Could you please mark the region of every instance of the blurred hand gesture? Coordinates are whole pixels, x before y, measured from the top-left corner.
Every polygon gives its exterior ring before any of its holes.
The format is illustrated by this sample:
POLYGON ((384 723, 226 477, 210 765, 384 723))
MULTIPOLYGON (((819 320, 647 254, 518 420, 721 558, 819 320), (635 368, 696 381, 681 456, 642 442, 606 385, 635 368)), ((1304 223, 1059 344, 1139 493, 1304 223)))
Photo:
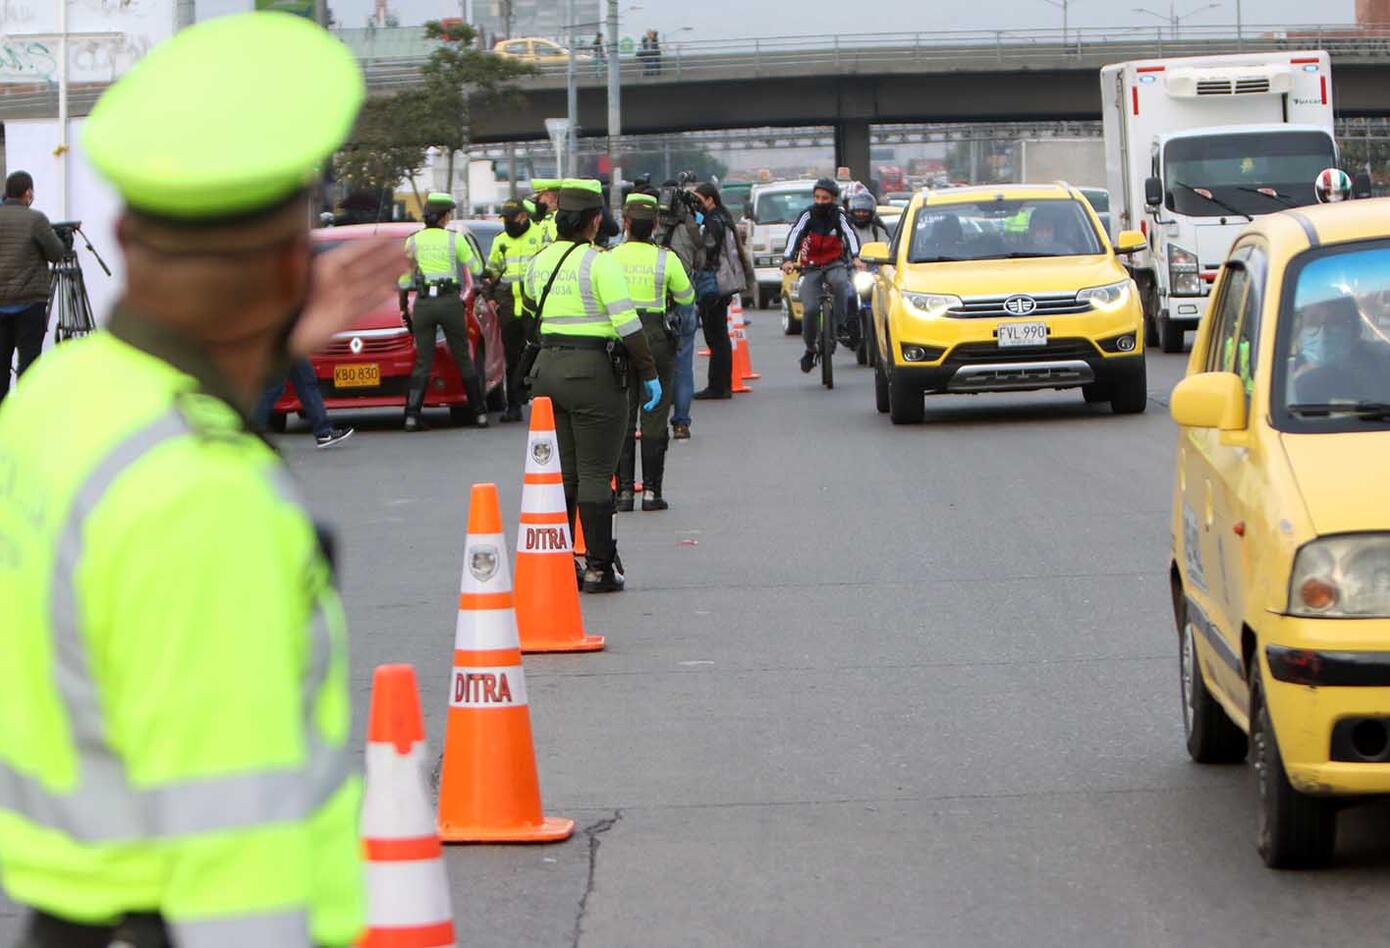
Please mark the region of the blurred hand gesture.
POLYGON ((321 254, 313 259, 310 296, 290 338, 290 351, 298 357, 323 350, 335 334, 350 328, 360 316, 396 298, 398 278, 409 269, 409 262, 401 242, 395 238, 348 240, 342 247, 321 254))

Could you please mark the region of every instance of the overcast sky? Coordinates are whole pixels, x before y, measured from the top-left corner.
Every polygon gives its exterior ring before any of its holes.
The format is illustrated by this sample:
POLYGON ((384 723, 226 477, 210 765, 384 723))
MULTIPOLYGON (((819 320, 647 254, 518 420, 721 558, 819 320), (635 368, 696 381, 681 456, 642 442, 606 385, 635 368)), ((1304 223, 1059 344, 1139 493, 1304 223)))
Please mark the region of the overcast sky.
MULTIPOLYGON (((623 14, 623 35, 639 35, 649 27, 668 35, 685 26, 694 28, 683 36, 692 39, 813 34, 947 30, 1060 28, 1062 11, 1045 0, 976 0, 966 3, 931 0, 875 0, 858 6, 868 14, 857 18, 845 14, 857 5, 836 0, 621 0, 623 10, 638 5, 641 9, 623 14)), ((1306 0, 1242 0, 1243 22, 1249 24, 1339 23, 1353 20, 1354 0, 1327 0, 1311 3, 1306 0)), ((1072 26, 1161 25, 1159 18, 1132 12, 1134 7, 1146 7, 1168 14, 1168 0, 1069 0, 1069 19, 1072 26)), ((441 16, 459 15, 463 0, 387 0, 406 26, 441 16)), ((345 26, 361 26, 373 7, 373 0, 328 0, 337 18, 345 26)), ((1236 0, 1220 0, 1216 8, 1195 13, 1182 21, 1196 25, 1235 24, 1236 0)), ((1175 4, 1179 15, 1203 6, 1212 0, 1188 0, 1175 4)), ((472 0, 480 6, 490 0, 472 0)))

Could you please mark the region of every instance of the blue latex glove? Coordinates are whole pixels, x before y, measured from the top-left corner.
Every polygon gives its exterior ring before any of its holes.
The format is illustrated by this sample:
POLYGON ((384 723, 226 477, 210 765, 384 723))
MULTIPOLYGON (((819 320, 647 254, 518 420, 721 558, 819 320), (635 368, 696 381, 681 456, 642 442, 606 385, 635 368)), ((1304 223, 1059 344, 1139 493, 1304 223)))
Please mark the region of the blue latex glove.
POLYGON ((645 411, 652 411, 660 403, 662 396, 662 387, 659 379, 653 379, 642 382, 649 400, 641 407, 645 411))

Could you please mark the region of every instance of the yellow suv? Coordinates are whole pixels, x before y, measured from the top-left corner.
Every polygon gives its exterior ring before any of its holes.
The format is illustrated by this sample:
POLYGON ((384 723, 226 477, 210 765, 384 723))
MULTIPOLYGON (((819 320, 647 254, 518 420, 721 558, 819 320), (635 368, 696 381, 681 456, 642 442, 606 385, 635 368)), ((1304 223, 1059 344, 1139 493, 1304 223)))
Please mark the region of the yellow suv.
POLYGON ((1147 401, 1141 303, 1135 287, 1117 256, 1143 249, 1144 237, 1137 232, 1120 233, 1118 249, 1112 247, 1091 206, 1076 188, 1059 185, 999 185, 921 192, 912 199, 890 244, 874 243, 861 248, 862 261, 880 266, 873 308, 877 408, 897 423, 919 422, 924 416, 923 394, 1080 388, 1088 402, 1109 402, 1116 413, 1142 413, 1147 401))
POLYGON ((1187 750, 1199 762, 1234 762, 1250 756, 1258 777, 1258 851, 1270 867, 1312 866, 1330 861, 1334 853, 1337 808, 1355 798, 1390 793, 1390 408, 1390 200, 1368 200, 1277 213, 1248 225, 1232 245, 1191 352, 1188 373, 1172 393, 1171 414, 1179 425, 1172 523, 1171 583, 1178 636, 1187 750))

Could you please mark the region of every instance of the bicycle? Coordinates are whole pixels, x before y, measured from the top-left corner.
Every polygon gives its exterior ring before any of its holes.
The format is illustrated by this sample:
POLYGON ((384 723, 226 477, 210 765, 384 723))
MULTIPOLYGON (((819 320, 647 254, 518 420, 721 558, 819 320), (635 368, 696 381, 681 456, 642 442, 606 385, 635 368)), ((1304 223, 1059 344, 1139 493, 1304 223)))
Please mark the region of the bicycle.
MULTIPOLYGON (((834 320, 835 295, 830 281, 822 278, 818 298, 818 324, 814 351, 821 366, 821 382, 828 389, 834 389, 833 371, 833 356, 837 343, 837 331, 834 320), (827 326, 832 327, 827 332, 827 326)), ((801 269, 801 279, 805 279, 810 271, 821 271, 825 268, 804 266, 801 269)), ((803 319, 808 317, 803 312, 803 319)))

